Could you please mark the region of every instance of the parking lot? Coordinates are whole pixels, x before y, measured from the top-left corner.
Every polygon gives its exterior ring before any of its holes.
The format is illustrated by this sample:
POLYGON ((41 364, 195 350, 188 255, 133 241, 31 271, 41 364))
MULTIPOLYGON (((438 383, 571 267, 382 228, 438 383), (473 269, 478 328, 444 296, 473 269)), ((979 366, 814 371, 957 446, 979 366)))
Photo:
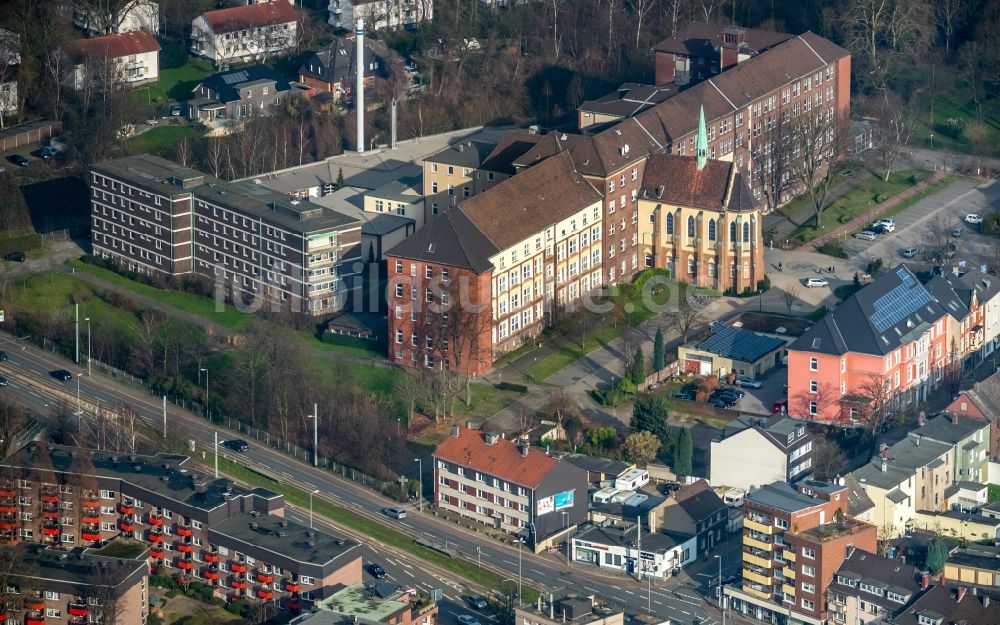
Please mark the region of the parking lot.
POLYGON ((997 210, 1000 205, 1000 191, 995 184, 980 189, 978 183, 967 179, 960 179, 941 191, 925 198, 894 217, 896 230, 891 234, 881 235, 874 241, 851 238, 846 240, 843 247, 850 258, 856 259, 861 268, 876 257, 891 265, 907 261, 900 253, 903 248, 914 247, 919 251, 913 261, 918 262, 923 260, 924 252, 933 248, 933 238, 930 233, 930 223, 937 217, 942 218, 948 230, 958 227, 963 229, 961 237, 952 240, 958 248, 952 262, 964 260, 976 264, 995 262, 996 239, 978 235, 978 227, 967 224, 963 221, 965 215, 971 213, 985 215, 997 210))

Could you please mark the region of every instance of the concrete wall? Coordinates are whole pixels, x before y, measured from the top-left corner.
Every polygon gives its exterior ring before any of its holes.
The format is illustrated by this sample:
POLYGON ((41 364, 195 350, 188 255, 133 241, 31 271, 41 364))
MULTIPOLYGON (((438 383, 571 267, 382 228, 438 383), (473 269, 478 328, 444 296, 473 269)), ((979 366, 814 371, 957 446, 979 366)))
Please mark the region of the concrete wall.
POLYGON ((720 441, 712 441, 710 455, 710 483, 712 487, 728 486, 746 490, 776 481, 784 481, 787 476, 787 456, 755 429, 748 429, 720 441))

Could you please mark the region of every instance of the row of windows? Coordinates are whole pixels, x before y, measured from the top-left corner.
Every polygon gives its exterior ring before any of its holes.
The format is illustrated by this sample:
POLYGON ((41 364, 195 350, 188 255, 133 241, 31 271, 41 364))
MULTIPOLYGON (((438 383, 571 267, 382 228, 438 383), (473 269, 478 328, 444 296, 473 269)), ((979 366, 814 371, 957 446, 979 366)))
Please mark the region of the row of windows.
MULTIPOLYGON (((707 223, 707 241, 716 241, 718 237, 717 228, 717 223, 714 218, 710 218, 707 223)), ((689 216, 687 220, 687 236, 689 239, 694 238, 698 235, 697 230, 697 219, 693 216, 689 216)), ((675 234, 675 218, 673 212, 667 212, 665 219, 666 234, 671 235, 675 234)), ((742 242, 749 243, 751 239, 751 224, 746 220, 742 225, 742 242)), ((729 241, 734 242, 738 242, 738 226, 736 220, 729 223, 729 241)))
POLYGON ((156 206, 160 206, 164 198, 158 195, 151 194, 143 190, 123 182, 95 173, 93 175, 94 184, 104 187, 125 195, 135 195, 147 199, 152 199, 156 206))

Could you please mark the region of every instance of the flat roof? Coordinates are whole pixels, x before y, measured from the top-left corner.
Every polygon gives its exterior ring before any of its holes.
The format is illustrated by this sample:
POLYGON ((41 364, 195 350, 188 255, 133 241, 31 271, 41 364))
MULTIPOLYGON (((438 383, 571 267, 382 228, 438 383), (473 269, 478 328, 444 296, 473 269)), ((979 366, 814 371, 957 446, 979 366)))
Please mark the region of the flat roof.
MULTIPOLYGON (((627 528, 615 527, 602 527, 598 525, 593 525, 588 528, 583 528, 573 536, 573 540, 580 540, 593 543, 621 547, 635 547, 637 534, 635 524, 627 528)), ((640 537, 642 551, 654 552, 663 550, 667 550, 682 544, 692 537, 684 534, 657 532, 648 532, 643 530, 640 537)))
POLYGON ((410 607, 409 603, 396 600, 379 598, 377 594, 369 589, 363 584, 353 584, 335 593, 320 603, 321 610, 336 613, 341 613, 379 621, 410 607))
POLYGON ((352 539, 327 533, 272 515, 245 513, 237 513, 226 519, 212 524, 209 529, 210 534, 217 534, 299 562, 323 566, 350 551, 359 549, 359 543, 352 539))
POLYGON ((13 561, 23 563, 24 571, 13 575, 26 580, 40 580, 31 585, 42 589, 49 588, 52 581, 62 582, 81 588, 89 586, 124 586, 116 590, 116 596, 120 596, 131 584, 123 584, 133 576, 145 576, 147 565, 146 559, 119 558, 94 555, 92 550, 81 547, 77 547, 69 551, 44 548, 40 545, 32 543, 22 543, 14 547, 0 547, 0 550, 12 553, 13 561))
POLYGON ((746 500, 762 506, 792 513, 820 505, 825 502, 813 498, 799 492, 793 487, 785 482, 773 482, 751 492, 746 496, 746 500))

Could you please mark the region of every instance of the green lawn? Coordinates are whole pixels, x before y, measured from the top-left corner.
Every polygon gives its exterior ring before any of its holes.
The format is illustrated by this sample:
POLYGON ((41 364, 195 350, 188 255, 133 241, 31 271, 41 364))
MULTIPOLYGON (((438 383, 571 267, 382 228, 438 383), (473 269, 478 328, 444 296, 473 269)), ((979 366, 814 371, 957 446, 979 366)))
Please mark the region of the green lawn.
POLYGON ((126 143, 126 150, 131 154, 137 154, 150 153, 159 155, 172 156, 172 148, 184 138, 195 139, 202 137, 201 133, 190 126, 185 124, 168 124, 157 127, 128 139, 126 143))
POLYGON ((137 97, 141 100, 157 104, 161 104, 173 101, 184 101, 192 98, 192 92, 195 86, 205 78, 216 71, 211 64, 201 59, 192 59, 186 64, 178 68, 164 69, 159 72, 159 80, 149 86, 136 90, 137 97))
MULTIPOLYGON (((873 214, 877 209, 877 198, 889 199, 912 186, 927 174, 918 170, 909 169, 893 172, 888 181, 883 181, 878 173, 872 172, 856 186, 831 202, 824 211, 821 218, 822 230, 815 229, 815 218, 811 215, 792 232, 789 238, 805 242, 811 241, 824 230, 834 229, 856 217, 866 213, 873 214)), ((801 215, 811 213, 811 206, 808 196, 804 194, 778 210, 795 224, 801 215)))
POLYGON ((254 317, 250 314, 241 312, 227 304, 219 308, 214 300, 190 293, 180 291, 159 289, 127 278, 109 270, 77 260, 71 259, 66 263, 77 271, 83 271, 140 295, 148 297, 167 305, 192 314, 198 315, 236 331, 243 331, 254 317))
POLYGON ((359 388, 387 397, 392 391, 394 385, 395 377, 400 374, 395 369, 345 361, 337 361, 333 362, 320 356, 309 356, 310 364, 320 377, 320 381, 323 386, 334 387, 356 383, 359 388))
POLYGON ((96 290, 87 283, 77 278, 51 272, 32 275, 17 283, 11 289, 6 306, 6 313, 16 315, 21 312, 37 315, 41 319, 62 317, 71 318, 74 314, 74 302, 80 303, 80 320, 90 317, 103 326, 109 328, 122 335, 135 335, 139 322, 134 314, 120 310, 99 297, 96 290))
MULTIPOLYGON (((503 576, 485 568, 480 569, 474 561, 451 557, 416 544, 411 537, 389 526, 346 508, 337 506, 320 499, 313 499, 313 513, 335 523, 363 533, 378 543, 396 548, 433 564, 451 571, 464 580, 468 580, 499 591, 503 576)), ((304 508, 309 507, 310 497, 306 491, 270 479, 243 466, 224 458, 219 458, 219 470, 247 485, 267 488, 283 495, 289 503, 304 508)), ((522 586, 522 595, 525 602, 530 603, 537 599, 538 590, 527 586, 522 586)))

